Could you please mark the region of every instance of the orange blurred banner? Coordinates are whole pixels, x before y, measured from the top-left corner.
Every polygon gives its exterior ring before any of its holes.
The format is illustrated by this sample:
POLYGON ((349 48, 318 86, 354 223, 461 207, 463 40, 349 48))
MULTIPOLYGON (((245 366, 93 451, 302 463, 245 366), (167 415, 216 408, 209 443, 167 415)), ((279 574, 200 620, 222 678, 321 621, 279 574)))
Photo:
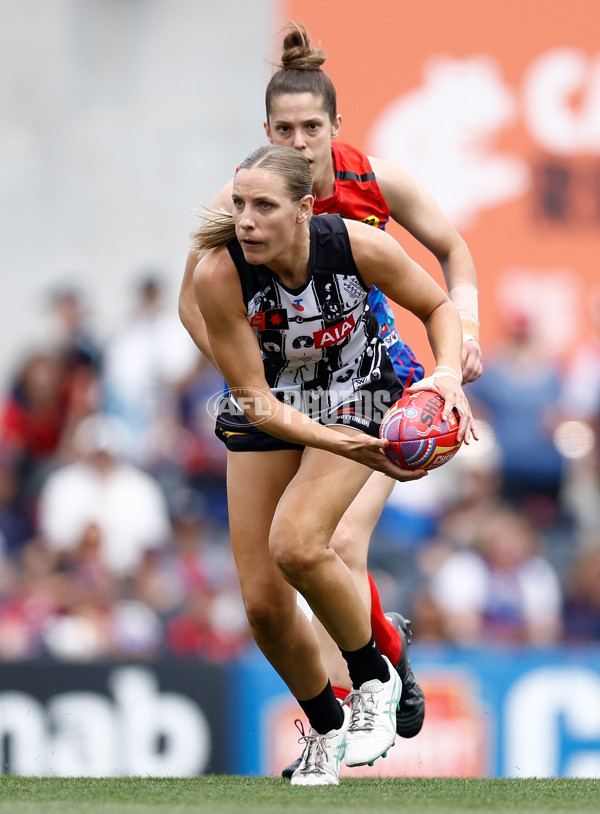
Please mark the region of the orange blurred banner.
MULTIPOLYGON (((469 244, 478 270, 483 350, 493 347, 502 335, 504 317, 517 312, 533 319, 546 352, 559 356, 569 352, 591 331, 590 295, 600 287, 600 47, 594 0, 554 3, 506 1, 502 5, 472 1, 366 4, 357 0, 287 0, 279 10, 281 20, 299 18, 328 54, 324 68, 336 84, 343 123, 340 139, 401 166, 424 183, 469 244)), ((410 254, 439 280, 443 280, 437 260, 395 224, 389 228, 410 254)), ((429 365, 431 358, 422 327, 411 315, 401 314, 400 331, 429 365)))

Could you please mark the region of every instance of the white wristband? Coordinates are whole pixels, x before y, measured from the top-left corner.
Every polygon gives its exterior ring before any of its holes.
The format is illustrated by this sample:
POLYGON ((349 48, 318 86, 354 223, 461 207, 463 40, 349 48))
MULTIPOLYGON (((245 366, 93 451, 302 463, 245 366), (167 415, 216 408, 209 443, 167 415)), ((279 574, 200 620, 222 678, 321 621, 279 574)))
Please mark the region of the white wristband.
POLYGON ((453 378, 460 384, 462 384, 462 378, 451 368, 443 366, 439 366, 444 368, 445 372, 436 372, 441 368, 436 367, 431 377, 433 379, 449 376, 453 378))
POLYGON ((462 339, 463 339, 463 343, 469 341, 474 341, 478 343, 479 345, 479 341, 478 338, 470 334, 466 333, 464 333, 462 339))

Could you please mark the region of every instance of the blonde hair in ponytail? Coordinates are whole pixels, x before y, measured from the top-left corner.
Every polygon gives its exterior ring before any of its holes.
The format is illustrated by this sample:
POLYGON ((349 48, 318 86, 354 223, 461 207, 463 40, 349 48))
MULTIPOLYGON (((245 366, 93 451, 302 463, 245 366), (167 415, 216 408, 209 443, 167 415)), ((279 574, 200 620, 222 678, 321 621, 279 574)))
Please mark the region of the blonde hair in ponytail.
POLYGON ((232 214, 222 209, 216 210, 201 204, 199 209, 194 210, 194 214, 202 218, 203 223, 191 233, 192 249, 199 254, 205 251, 225 245, 235 238, 235 227, 232 214))

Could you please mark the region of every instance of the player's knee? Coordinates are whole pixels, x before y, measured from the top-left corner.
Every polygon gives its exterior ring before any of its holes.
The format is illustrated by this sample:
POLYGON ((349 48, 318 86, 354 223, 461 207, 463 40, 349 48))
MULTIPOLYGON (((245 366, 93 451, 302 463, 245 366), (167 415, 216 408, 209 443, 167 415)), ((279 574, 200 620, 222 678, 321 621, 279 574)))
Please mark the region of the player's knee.
POLYGON ((280 608, 277 607, 277 603, 270 601, 265 597, 255 596, 244 600, 246 614, 250 628, 255 638, 259 639, 264 636, 271 638, 276 637, 280 631, 285 625, 280 608))
POLYGON ((300 548, 295 546, 279 546, 275 545, 273 552, 273 557, 277 566, 287 581, 296 586, 303 573, 305 574, 313 568, 314 558, 310 552, 304 551, 300 548))
POLYGON ((314 535, 306 536, 296 533, 292 539, 273 534, 270 541, 271 553, 274 561, 285 579, 297 589, 301 589, 305 582, 311 575, 322 559, 324 546, 319 545, 315 539, 314 535))

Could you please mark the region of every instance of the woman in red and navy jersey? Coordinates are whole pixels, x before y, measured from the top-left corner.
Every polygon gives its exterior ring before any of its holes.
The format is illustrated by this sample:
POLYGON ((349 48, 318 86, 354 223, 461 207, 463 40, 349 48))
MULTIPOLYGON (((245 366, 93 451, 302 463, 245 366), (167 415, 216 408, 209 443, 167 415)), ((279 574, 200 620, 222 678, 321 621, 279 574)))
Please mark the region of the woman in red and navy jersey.
MULTIPOLYGON (((440 262, 451 298, 459 311, 463 328, 462 382, 474 381, 482 372, 482 362, 479 341, 476 274, 468 247, 432 197, 422 185, 396 165, 365 155, 357 149, 337 141, 341 127, 334 84, 321 67, 326 58, 324 52, 311 46, 308 34, 302 26, 293 24, 284 38, 280 69, 275 72, 267 88, 265 131, 270 142, 296 148, 308 159, 313 178, 314 210, 315 214, 334 213, 384 229, 390 217, 426 246, 440 262)), ((403 693, 397 716, 397 731, 401 736, 412 737, 420 731, 424 716, 423 695, 410 669, 407 651, 409 628, 401 614, 384 614, 376 587, 366 570, 370 538, 394 483, 380 473, 373 473, 339 524, 331 544, 352 571, 364 601, 370 607, 373 628, 379 647, 397 667, 403 682, 403 693)), ((419 379, 424 371, 401 338, 396 328, 392 311, 381 292, 374 288, 370 295, 370 306, 379 321, 381 334, 399 378, 406 385, 419 379)), ((192 288, 192 276, 199 258, 195 251, 190 251, 180 295, 180 316, 191 337, 211 360, 212 354, 192 288)), ((340 698, 349 686, 344 662, 326 633, 315 623, 331 678, 340 698)), ((231 210, 232 181, 212 201, 212 207, 231 210)))

